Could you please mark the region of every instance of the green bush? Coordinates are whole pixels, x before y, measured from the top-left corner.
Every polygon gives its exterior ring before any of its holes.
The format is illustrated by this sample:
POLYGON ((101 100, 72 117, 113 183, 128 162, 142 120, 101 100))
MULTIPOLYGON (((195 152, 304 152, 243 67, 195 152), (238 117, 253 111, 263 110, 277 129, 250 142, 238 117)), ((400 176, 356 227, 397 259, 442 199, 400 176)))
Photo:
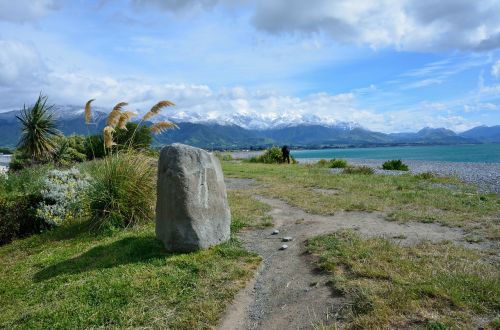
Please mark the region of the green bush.
MULTIPOLYGON (((255 156, 247 160, 249 161, 247 162, 254 163, 279 164, 284 162, 283 156, 281 148, 277 147, 278 146, 273 146, 272 148, 266 149, 262 155, 255 156)), ((291 163, 296 163, 296 161, 291 155, 290 157, 291 163)))
POLYGON ((383 169, 386 170, 391 170, 408 171, 409 169, 407 165, 405 164, 400 160, 389 160, 385 162, 384 162, 382 166, 383 169))
POLYGON ((370 167, 366 166, 348 166, 350 167, 346 167, 343 171, 343 173, 348 174, 360 174, 369 175, 374 174, 374 170, 370 167))
POLYGON ((322 159, 315 164, 320 167, 337 168, 346 168, 348 165, 347 161, 346 161, 342 159, 332 159, 328 160, 322 159))
POLYGON ((92 226, 99 228, 114 228, 130 226, 152 220, 154 215, 154 209, 156 201, 156 161, 142 154, 130 152, 121 152, 108 156, 102 160, 93 162, 89 168, 92 179, 86 195, 92 226))
POLYGON ((37 208, 42 199, 40 192, 43 188, 43 178, 50 169, 51 165, 39 165, 24 169, 14 172, 10 171, 5 175, 0 175, 0 244, 4 244, 10 242, 13 238, 24 237, 36 233, 51 226, 42 219, 37 216, 37 208))
POLYGON ((51 227, 51 225, 47 223, 42 219, 37 216, 37 206, 42 200, 41 196, 37 194, 31 194, 29 195, 17 196, 9 198, 0 197, 0 245, 2 245, 10 242, 14 239, 28 236, 42 231, 51 227))

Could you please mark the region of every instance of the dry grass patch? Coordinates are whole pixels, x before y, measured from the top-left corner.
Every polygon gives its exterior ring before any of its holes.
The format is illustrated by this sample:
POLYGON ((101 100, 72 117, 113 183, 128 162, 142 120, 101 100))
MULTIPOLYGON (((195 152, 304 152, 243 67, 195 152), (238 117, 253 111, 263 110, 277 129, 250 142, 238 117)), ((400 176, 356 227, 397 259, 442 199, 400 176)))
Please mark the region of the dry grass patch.
POLYGON ((344 231, 317 237, 309 241, 307 250, 318 257, 319 266, 331 273, 331 285, 337 291, 347 296, 349 303, 342 312, 342 327, 353 329, 411 328, 443 329, 454 328, 468 329, 479 327, 493 328, 500 311, 500 267, 484 260, 479 252, 459 247, 449 243, 423 243, 410 247, 403 247, 381 238, 363 239, 358 235, 350 231, 344 231))

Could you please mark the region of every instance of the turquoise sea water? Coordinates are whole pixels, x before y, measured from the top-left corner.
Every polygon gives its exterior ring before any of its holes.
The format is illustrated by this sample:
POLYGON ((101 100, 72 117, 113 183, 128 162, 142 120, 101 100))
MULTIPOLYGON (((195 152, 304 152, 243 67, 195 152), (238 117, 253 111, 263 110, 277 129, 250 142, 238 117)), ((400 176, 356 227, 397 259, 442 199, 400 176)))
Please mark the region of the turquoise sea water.
POLYGON ((386 160, 392 159, 413 160, 444 161, 453 162, 475 162, 500 163, 500 144, 481 144, 477 145, 415 146, 383 147, 367 148, 332 149, 314 150, 302 150, 292 151, 292 155, 297 159, 312 158, 322 158, 324 159, 337 158, 381 159, 386 160))

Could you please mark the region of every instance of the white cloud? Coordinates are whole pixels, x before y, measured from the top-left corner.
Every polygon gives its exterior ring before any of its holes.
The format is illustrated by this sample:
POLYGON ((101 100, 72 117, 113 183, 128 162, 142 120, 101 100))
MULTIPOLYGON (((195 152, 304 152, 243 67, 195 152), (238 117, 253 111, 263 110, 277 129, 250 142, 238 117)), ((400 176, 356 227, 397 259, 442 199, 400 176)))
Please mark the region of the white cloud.
POLYGON ((34 85, 39 85, 44 80, 48 70, 36 48, 30 44, 17 41, 7 40, 0 40, 0 86, 12 88, 25 88, 34 85))
POLYGON ((497 60, 492 67, 491 71, 491 75, 496 78, 500 78, 500 60, 497 60))
POLYGON ((50 12, 61 7, 61 1, 59 0, 0 0, 0 20, 15 22, 24 22, 36 20, 46 15, 50 12))
POLYGON ((478 1, 462 0, 442 0, 437 2, 433 0, 377 0, 359 1, 341 0, 337 1, 321 0, 305 2, 301 0, 278 0, 276 1, 259 1, 253 22, 257 28, 272 33, 294 32, 311 33, 323 31, 339 42, 366 44, 376 48, 390 46, 405 50, 475 49, 482 50, 493 49, 500 46, 500 2, 487 0, 478 1))
POLYGON ((342 43, 367 44, 374 48, 393 47, 403 50, 445 50, 454 49, 483 51, 500 47, 500 2, 493 0, 366 0, 362 1, 342 0, 312 0, 308 1, 298 0, 262 0, 233 2, 225 0, 191 0, 187 1, 171 0, 135 0, 134 3, 143 5, 148 4, 164 10, 174 11, 213 8, 217 3, 233 7, 240 5, 253 9, 252 23, 258 29, 272 34, 295 33, 313 35, 323 31, 336 41, 342 43))

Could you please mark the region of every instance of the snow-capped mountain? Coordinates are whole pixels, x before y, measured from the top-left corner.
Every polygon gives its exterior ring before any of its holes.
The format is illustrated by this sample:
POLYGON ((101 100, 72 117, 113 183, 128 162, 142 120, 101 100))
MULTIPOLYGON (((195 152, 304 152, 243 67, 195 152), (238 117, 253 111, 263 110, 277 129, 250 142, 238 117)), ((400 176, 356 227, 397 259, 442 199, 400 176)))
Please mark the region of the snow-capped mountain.
MULTIPOLYGON (((361 127, 356 122, 349 122, 339 121, 334 118, 296 112, 280 113, 271 112, 265 113, 261 113, 246 111, 239 111, 232 113, 218 112, 212 111, 205 113, 194 112, 190 111, 174 110, 169 108, 164 110, 157 116, 153 117, 152 121, 168 120, 180 123, 215 124, 226 126, 233 125, 252 130, 264 130, 291 127, 302 125, 317 125, 327 127, 333 127, 348 130, 361 127)), ((54 111, 57 117, 69 119, 83 116, 84 110, 82 106, 64 105, 55 107, 54 111)), ((99 114, 108 113, 109 109, 98 107, 93 107, 93 112, 99 114)))
POLYGON ((328 127, 335 127, 350 130, 354 128, 360 127, 357 123, 351 122, 346 122, 338 121, 332 118, 322 117, 312 114, 305 114, 294 112, 280 114, 271 112, 267 113, 261 113, 242 111, 233 113, 211 112, 204 114, 182 111, 174 112, 161 114, 158 118, 164 120, 169 120, 177 122, 203 123, 207 123, 223 125, 235 125, 246 129, 259 130, 275 129, 303 125, 318 125, 328 127))

